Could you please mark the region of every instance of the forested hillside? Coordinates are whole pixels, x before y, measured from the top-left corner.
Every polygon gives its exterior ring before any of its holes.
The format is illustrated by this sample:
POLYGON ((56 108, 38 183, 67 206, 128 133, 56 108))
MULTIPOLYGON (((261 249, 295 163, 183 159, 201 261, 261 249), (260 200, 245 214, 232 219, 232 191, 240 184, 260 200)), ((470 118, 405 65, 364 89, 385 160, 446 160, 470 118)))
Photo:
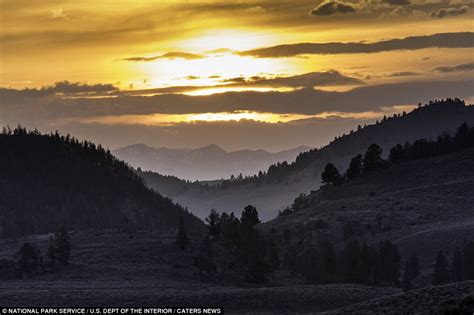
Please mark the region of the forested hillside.
POLYGON ((4 237, 55 231, 60 225, 65 224, 71 230, 84 228, 105 227, 116 227, 122 229, 146 229, 153 230, 172 229, 176 227, 181 215, 189 230, 199 229, 203 226, 202 222, 180 206, 146 187, 131 168, 111 155, 109 151, 90 142, 77 140, 69 136, 62 136, 58 134, 43 135, 36 131, 30 132, 21 127, 11 130, 5 127, 0 135, 0 236, 4 237))
MULTIPOLYGON (((371 251, 375 254, 373 246, 381 241, 390 241, 398 247, 396 255, 391 261, 396 262, 398 271, 394 275, 395 283, 401 280, 407 288, 426 285, 430 283, 441 284, 451 281, 470 280, 474 279, 471 266, 474 259, 473 243, 474 237, 473 187, 474 175, 474 128, 463 123, 453 136, 441 136, 435 141, 420 139, 413 142, 394 146, 390 152, 388 160, 384 159, 380 147, 375 144, 370 145, 362 156, 353 158, 350 167, 344 172, 340 172, 332 164, 328 164, 322 174, 324 186, 308 195, 302 194, 295 199, 292 206, 280 213, 279 217, 258 227, 275 238, 282 252, 282 260, 287 268, 294 269, 317 281, 333 281, 342 276, 336 271, 344 269, 349 281, 378 282, 377 274, 367 274, 371 251), (402 269, 403 264, 410 263, 411 256, 416 256, 419 271, 414 274, 402 269), (439 281, 436 277, 437 269, 432 267, 443 263, 450 266, 452 274, 444 274, 439 281), (334 260, 335 254, 342 247, 341 258, 334 260), (331 270, 327 268, 328 261, 335 261, 331 270), (299 262, 311 260, 312 264, 304 265, 299 262), (345 266, 346 257, 351 263, 345 266)), ((377 270, 376 260, 372 265, 377 270)), ((391 257, 384 254, 380 257, 391 257)))

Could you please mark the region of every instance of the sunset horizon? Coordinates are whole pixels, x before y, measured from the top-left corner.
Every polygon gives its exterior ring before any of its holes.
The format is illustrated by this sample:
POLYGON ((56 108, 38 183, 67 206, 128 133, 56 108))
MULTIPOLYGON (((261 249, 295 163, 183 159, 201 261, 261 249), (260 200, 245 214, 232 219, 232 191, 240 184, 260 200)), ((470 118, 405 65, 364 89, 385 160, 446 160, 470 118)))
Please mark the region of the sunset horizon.
POLYGON ((18 1, 2 1, 0 89, 2 97, 0 124, 21 125, 47 132, 57 130, 95 141, 112 149, 135 143, 144 143, 156 147, 191 148, 215 143, 229 150, 249 149, 282 150, 302 145, 317 147, 327 144, 333 137, 388 116, 415 108, 417 104, 438 98, 461 97, 471 104, 473 99, 473 65, 472 60, 474 33, 472 4, 464 0, 440 1, 402 0, 360 1, 239 1, 223 3, 218 1, 120 1, 112 3, 103 1, 81 2, 48 0, 40 2, 18 1), (276 139, 272 134, 287 135, 276 139))

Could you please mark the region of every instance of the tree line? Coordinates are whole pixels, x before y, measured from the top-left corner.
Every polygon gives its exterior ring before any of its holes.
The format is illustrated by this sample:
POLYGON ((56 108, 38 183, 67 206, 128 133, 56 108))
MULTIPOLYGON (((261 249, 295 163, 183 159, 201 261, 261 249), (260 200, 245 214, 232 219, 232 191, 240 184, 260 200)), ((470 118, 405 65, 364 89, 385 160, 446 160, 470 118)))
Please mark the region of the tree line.
POLYGON ((451 259, 449 262, 442 250, 438 252, 433 269, 433 274, 432 285, 440 285, 452 282, 459 282, 467 280, 474 280, 474 241, 464 242, 463 246, 454 248, 451 259))
POLYGON ((425 158, 432 157, 445 154, 474 146, 474 127, 470 127, 467 123, 463 123, 457 130, 453 136, 446 133, 438 137, 436 141, 424 139, 419 139, 411 143, 407 141, 404 145, 398 144, 391 148, 388 160, 382 158, 383 150, 376 144, 371 144, 363 155, 359 154, 352 158, 348 168, 342 175, 336 167, 332 163, 328 163, 321 174, 321 180, 324 185, 338 185, 356 178, 366 173, 389 167, 390 165, 425 158))
MULTIPOLYGON (((370 285, 390 285, 395 286, 399 285, 401 261, 401 255, 397 247, 391 242, 387 240, 381 241, 377 244, 373 245, 369 245, 364 242, 362 243, 356 239, 350 239, 341 247, 336 246, 328 240, 324 239, 317 245, 304 248, 298 252, 295 250, 290 249, 283 258, 284 264, 288 269, 297 271, 304 276, 308 283, 316 284, 325 283, 354 283, 370 285)), ((414 261, 418 261, 416 255, 414 261)))
POLYGON ((71 249, 69 233, 65 226, 61 226, 54 234, 50 236, 47 248, 43 251, 33 244, 27 242, 22 245, 15 255, 13 261, 2 259, 0 262, 0 268, 2 276, 7 278, 16 277, 16 278, 31 277, 38 274, 42 274, 56 271, 64 267, 69 265, 71 249))

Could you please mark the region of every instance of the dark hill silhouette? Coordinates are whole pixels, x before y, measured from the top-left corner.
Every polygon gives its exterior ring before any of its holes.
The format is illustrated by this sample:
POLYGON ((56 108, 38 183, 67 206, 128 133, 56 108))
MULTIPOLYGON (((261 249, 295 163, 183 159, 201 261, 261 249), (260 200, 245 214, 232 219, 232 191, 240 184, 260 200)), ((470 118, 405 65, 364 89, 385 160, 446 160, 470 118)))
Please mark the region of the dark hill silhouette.
POLYGON ((159 230, 176 228, 180 215, 189 229, 199 229, 203 227, 203 223, 180 206, 146 187, 129 166, 113 157, 108 150, 87 141, 80 142, 68 135, 62 136, 58 134, 43 135, 36 131, 29 132, 23 128, 19 127, 12 131, 5 127, 0 135, 0 237, 6 237, 55 231, 60 225, 65 224, 71 230, 77 229, 103 227, 116 227, 122 229, 138 229, 159 230))
POLYGON ((263 220, 274 218, 279 210, 292 203, 295 197, 302 193, 317 189, 320 185, 320 173, 329 161, 342 171, 346 169, 352 157, 359 153, 363 153, 371 143, 377 143, 387 155, 391 147, 398 143, 403 143, 421 138, 435 139, 444 132, 453 133, 458 126, 464 122, 474 126, 474 106, 468 106, 462 101, 458 99, 446 99, 448 100, 433 101, 408 113, 401 113, 371 125, 361 127, 357 130, 337 138, 325 147, 302 153, 297 157, 294 163, 278 163, 270 166, 266 172, 261 172, 255 176, 224 181, 214 189, 194 187, 180 188, 176 191, 164 188, 166 181, 156 182, 146 173, 144 177, 148 185, 160 191, 167 190, 169 196, 192 209, 195 214, 203 218, 207 215, 209 209, 213 208, 223 211, 237 211, 250 203, 257 207, 263 220))

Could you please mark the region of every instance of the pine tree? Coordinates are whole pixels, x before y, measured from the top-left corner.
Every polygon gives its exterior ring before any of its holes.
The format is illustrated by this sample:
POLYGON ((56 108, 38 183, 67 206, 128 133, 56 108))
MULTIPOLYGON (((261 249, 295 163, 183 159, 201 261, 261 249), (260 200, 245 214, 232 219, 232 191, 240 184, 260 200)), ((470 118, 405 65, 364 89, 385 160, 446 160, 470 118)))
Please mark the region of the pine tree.
POLYGON ((208 274, 213 274, 216 270, 216 268, 213 261, 213 254, 212 243, 209 237, 210 236, 206 236, 201 243, 199 247, 199 250, 195 258, 195 263, 198 268, 202 271, 208 274))
POLYGON ((56 254, 55 245, 55 241, 53 236, 50 236, 49 242, 47 250, 47 254, 48 262, 50 266, 54 266, 56 263, 56 254))
POLYGON ((332 244, 328 240, 324 240, 320 247, 320 251, 321 269, 322 273, 321 277, 324 282, 331 282, 335 281, 337 270, 337 257, 336 252, 332 244))
POLYGON ((220 215, 218 213, 215 209, 212 209, 209 216, 204 220, 207 222, 208 234, 213 237, 220 235, 221 231, 220 219, 220 215))
POLYGON ((404 266, 404 272, 402 278, 402 286, 404 291, 407 291, 412 289, 412 281, 413 277, 409 262, 407 261, 404 266))
POLYGON ((220 218, 220 222, 224 244, 226 247, 231 247, 237 244, 239 237, 239 230, 240 222, 238 218, 236 218, 233 212, 229 215, 226 212, 223 212, 220 218))
POLYGON ((413 252, 405 263, 403 276, 402 277, 402 285, 404 290, 410 290, 412 287, 412 280, 419 276, 420 272, 419 260, 415 252, 413 252))
POLYGON ((390 162, 393 163, 398 163, 402 161, 405 157, 406 153, 403 146, 401 144, 397 144, 390 150, 389 159, 390 162))
POLYGON ((383 166, 386 162, 381 158, 383 150, 376 144, 371 144, 368 148, 364 155, 364 157, 362 161, 363 167, 365 171, 372 171, 377 169, 383 166))
POLYGON ((342 179, 340 174, 336 167, 331 163, 328 163, 325 167, 324 171, 322 172, 321 177, 322 183, 330 185, 333 184, 337 184, 341 183, 342 179))
POLYGON ((55 257, 57 261, 63 265, 69 265, 70 249, 69 235, 65 226, 63 224, 55 234, 55 257))
POLYGON ((242 213, 240 223, 241 221, 241 226, 243 226, 247 228, 253 228, 256 224, 260 223, 257 210, 254 206, 250 205, 249 205, 244 208, 244 209, 242 213))
POLYGON ((435 265, 433 271, 433 277, 432 284, 435 285, 440 285, 445 284, 449 282, 449 278, 448 263, 442 251, 443 250, 440 250, 436 258, 435 265))
POLYGON ((362 169, 362 156, 363 155, 359 154, 354 157, 351 160, 349 167, 346 172, 346 175, 349 180, 353 179, 359 176, 360 176, 362 169))
POLYGON ((464 147, 468 144, 469 138, 470 129, 467 123, 463 123, 457 130, 454 137, 455 144, 460 148, 464 147))
POLYGON ((378 254, 379 259, 378 274, 378 278, 382 283, 399 284, 401 258, 398 249, 392 242, 387 240, 380 242, 378 254))
POLYGON ((273 240, 271 240, 270 243, 270 263, 273 269, 278 269, 280 265, 280 261, 278 248, 273 240))
POLYGON ((467 242, 463 247, 463 251, 462 253, 463 259, 463 280, 474 280, 474 241, 469 241, 471 242, 467 242))
POLYGON ((178 231, 176 239, 176 245, 177 245, 179 249, 184 250, 187 248, 190 242, 188 237, 184 226, 184 222, 182 216, 180 216, 179 219, 179 224, 178 231))
POLYGON ((17 254, 18 257, 17 262, 17 272, 18 276, 22 276, 24 274, 30 275, 36 271, 38 266, 38 250, 34 246, 29 243, 24 243, 20 249, 17 254))
POLYGON ((457 282, 459 282, 463 280, 462 256, 461 252, 458 247, 453 251, 453 255, 451 263, 451 277, 452 281, 457 282))
POLYGON ((412 253, 409 258, 409 265, 411 272, 412 280, 420 275, 420 265, 418 257, 415 252, 412 252, 412 253))

